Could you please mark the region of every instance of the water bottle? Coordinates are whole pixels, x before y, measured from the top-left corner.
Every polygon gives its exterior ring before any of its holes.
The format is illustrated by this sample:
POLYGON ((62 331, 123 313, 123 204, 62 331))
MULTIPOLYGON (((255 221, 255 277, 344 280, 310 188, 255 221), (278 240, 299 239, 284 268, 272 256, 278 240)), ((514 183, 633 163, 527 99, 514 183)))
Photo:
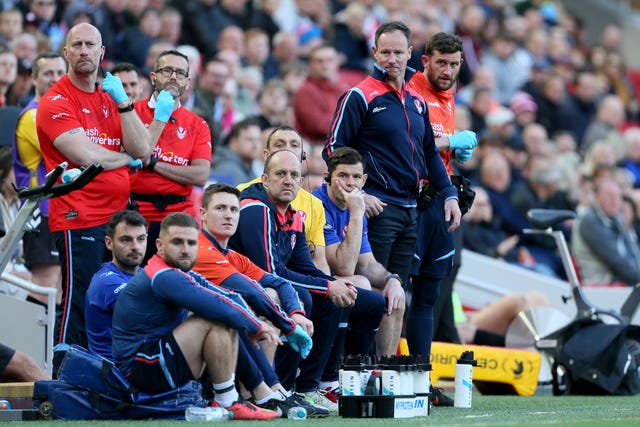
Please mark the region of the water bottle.
POLYGON ((11 409, 11 405, 9 401, 4 399, 0 400, 0 410, 9 410, 11 409))
POLYGON ((226 409, 219 407, 199 407, 194 406, 188 407, 185 411, 185 421, 223 421, 229 418, 228 412, 226 409))
POLYGON ((474 351, 464 351, 457 362, 455 370, 455 384, 454 407, 471 408, 472 404, 472 389, 473 367, 477 365, 477 361, 474 358, 474 351))
POLYGON ((72 168, 65 171, 62 175, 62 181, 63 183, 67 183, 73 181, 76 177, 80 175, 82 171, 80 169, 76 168, 72 168))
POLYGON ((300 406, 296 406, 288 409, 287 414, 287 418, 293 420, 303 420, 307 418, 307 412, 305 408, 300 406))

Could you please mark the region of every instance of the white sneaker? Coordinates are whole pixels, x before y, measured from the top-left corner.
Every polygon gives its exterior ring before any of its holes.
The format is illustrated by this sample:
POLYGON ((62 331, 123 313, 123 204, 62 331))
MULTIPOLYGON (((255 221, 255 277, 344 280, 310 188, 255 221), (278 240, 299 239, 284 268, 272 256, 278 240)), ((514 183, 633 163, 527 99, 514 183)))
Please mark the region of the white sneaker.
POLYGON ((308 402, 316 406, 320 406, 326 408, 332 413, 338 413, 339 409, 338 404, 333 402, 325 396, 325 393, 322 389, 313 391, 301 393, 308 402))

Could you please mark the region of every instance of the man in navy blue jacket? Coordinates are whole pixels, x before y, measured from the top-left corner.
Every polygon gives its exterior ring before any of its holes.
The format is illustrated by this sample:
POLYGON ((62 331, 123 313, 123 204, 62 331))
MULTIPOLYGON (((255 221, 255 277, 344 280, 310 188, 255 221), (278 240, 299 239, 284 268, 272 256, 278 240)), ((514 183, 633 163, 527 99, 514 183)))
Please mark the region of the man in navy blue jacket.
MULTIPOLYGON (((245 255, 261 268, 291 281, 314 325, 313 347, 308 357, 300 363, 300 374, 295 382, 296 391, 303 394, 315 404, 321 404, 336 412, 337 408, 325 400, 318 399, 318 385, 333 345, 343 345, 343 343, 334 343, 339 324, 344 310, 354 308, 352 316, 357 317, 363 353, 368 351, 386 308, 384 299, 380 294, 357 288, 346 279, 336 279, 325 274, 314 265, 307 245, 302 214, 291 207, 291 201, 296 197, 301 181, 301 159, 290 150, 280 150, 272 153, 266 160, 261 183, 252 184, 242 192, 240 219, 237 232, 230 240, 230 247, 245 255)), ((292 386, 296 368, 290 359, 285 363, 277 354, 276 369, 284 387, 292 386)), ((279 348, 278 354, 285 349, 279 348)))
POLYGON ((390 22, 380 26, 375 35, 375 45, 372 49, 376 62, 372 75, 345 93, 339 100, 325 145, 323 155, 327 161, 336 148, 347 146, 354 148, 365 158, 368 179, 364 185, 366 209, 369 227, 369 240, 375 257, 388 271, 399 275, 406 284, 417 240, 416 206, 418 195, 426 177, 445 200, 444 215, 451 231, 459 226, 461 215, 457 202, 457 194, 449 179, 446 169, 438 153, 425 101, 413 88, 406 84, 415 71, 407 67, 407 62, 411 55, 410 32, 407 26, 400 22, 390 22))

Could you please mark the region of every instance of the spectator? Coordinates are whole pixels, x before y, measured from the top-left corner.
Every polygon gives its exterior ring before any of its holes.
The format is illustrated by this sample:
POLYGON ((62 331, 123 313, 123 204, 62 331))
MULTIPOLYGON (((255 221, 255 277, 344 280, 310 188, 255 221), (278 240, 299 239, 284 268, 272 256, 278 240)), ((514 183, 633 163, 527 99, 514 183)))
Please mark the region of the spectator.
POLYGON ((277 65, 270 55, 270 41, 268 35, 264 30, 257 28, 251 28, 246 31, 244 41, 244 48, 245 54, 243 59, 246 66, 256 67, 261 73, 266 81, 277 77, 278 71, 277 65))
POLYGON ((340 68, 357 77, 356 83, 364 78, 365 73, 371 68, 370 51, 368 43, 364 33, 365 20, 368 12, 365 6, 358 2, 351 2, 338 16, 336 20, 334 29, 335 33, 333 45, 339 53, 339 58, 340 68))
POLYGON ((32 382, 40 380, 48 380, 52 378, 40 369, 32 358, 23 352, 17 351, 5 345, 0 343, 0 382, 32 382))
POLYGON ((30 68, 33 61, 38 54, 38 47, 36 37, 29 33, 21 33, 14 38, 11 44, 11 48, 20 62, 21 59, 26 66, 30 68))
POLYGON ((169 7, 163 9, 160 14, 160 23, 161 23, 159 35, 160 38, 169 41, 177 46, 181 43, 182 21, 182 14, 176 9, 169 7))
POLYGON ((223 50, 230 50, 238 53, 240 58, 244 58, 246 53, 245 48, 245 33, 241 27, 234 25, 230 25, 224 27, 220 32, 219 38, 217 44, 217 53, 223 50))
POLYGON ((16 36, 23 33, 23 16, 21 10, 17 9, 6 9, 0 12, 0 43, 6 44, 10 44, 16 36))
POLYGON ((126 94, 134 103, 142 99, 143 89, 141 81, 140 71, 134 64, 128 63, 119 63, 110 69, 112 74, 120 78, 121 81, 126 94))
POLYGON ((307 79, 294 95, 293 104, 296 123, 296 127, 300 132, 303 138, 313 144, 323 144, 330 127, 331 121, 338 99, 348 89, 347 85, 339 80, 337 52, 332 46, 322 45, 312 50, 309 55, 309 66, 307 79))
POLYGON ((6 97, 10 86, 15 82, 17 75, 17 56, 4 45, 0 45, 0 107, 7 105, 7 99, 6 97))
POLYGON ((272 55, 278 66, 281 67, 285 64, 290 62, 299 60, 300 55, 299 42, 298 37, 292 33, 280 31, 273 36, 272 41, 272 55))
POLYGON ((28 11, 24 19, 29 19, 29 14, 33 17, 30 19, 34 22, 38 30, 48 37, 52 45, 51 50, 56 51, 58 50, 65 36, 65 32, 56 20, 57 8, 57 2, 54 0, 33 0, 28 2, 29 11, 28 11))
POLYGON ((51 170, 64 161, 69 162, 69 168, 87 166, 94 163, 101 163, 105 170, 84 187, 70 194, 51 199, 49 207, 49 226, 54 235, 62 266, 63 307, 57 312, 55 341, 59 343, 73 343, 86 346, 86 335, 84 325, 84 300, 90 279, 100 266, 105 250, 103 242, 106 224, 113 212, 126 206, 129 196, 128 168, 136 169, 142 166, 141 158, 147 158, 151 151, 151 136, 134 110, 133 103, 127 96, 119 79, 108 73, 101 85, 96 85, 99 64, 104 54, 100 32, 90 24, 80 24, 70 29, 63 54, 69 65, 69 72, 49 89, 40 102, 36 119, 37 130, 46 170, 51 170))
POLYGON ((102 264, 99 270, 93 275, 86 294, 85 311, 86 326, 89 350, 110 360, 112 359, 112 321, 114 308, 119 295, 127 284, 135 276, 144 257, 147 244, 147 222, 138 212, 129 210, 121 210, 114 213, 107 224, 104 242, 105 246, 112 254, 111 260, 102 264))
POLYGON ((211 169, 211 173, 218 182, 225 182, 235 186, 250 181, 260 175, 258 165, 261 158, 261 149, 262 145, 261 136, 261 131, 257 121, 250 119, 245 119, 233 125, 226 139, 227 144, 218 147, 213 157, 213 164, 211 169))
POLYGON ((596 77, 591 70, 578 70, 575 76, 575 86, 572 94, 569 95, 569 101, 573 109, 573 114, 575 121, 571 129, 575 135, 576 141, 580 142, 582 141, 586 130, 595 117, 596 111, 597 100, 601 93, 599 92, 596 77))
POLYGON ((260 113, 256 118, 260 124, 261 129, 273 127, 277 127, 281 125, 291 125, 293 120, 290 102, 288 93, 284 85, 280 80, 273 79, 266 82, 258 99, 260 113))
POLYGON ((158 11, 147 7, 137 21, 137 25, 128 27, 123 32, 122 50, 119 54, 119 61, 123 61, 132 63, 138 67, 144 67, 146 57, 155 41, 160 40, 165 44, 174 43, 171 41, 159 38, 162 27, 162 23, 160 19, 160 15, 158 11))
POLYGON ((221 123, 224 111, 223 98, 223 93, 227 79, 230 77, 230 69, 226 62, 216 59, 206 61, 203 73, 200 78, 197 88, 194 95, 195 100, 192 112, 205 119, 210 128, 212 141, 214 147, 221 143, 221 123))
POLYGON ((640 187, 640 128, 636 127, 631 127, 624 132, 623 137, 625 141, 626 151, 625 157, 623 159, 623 166, 628 170, 632 177, 632 183, 634 188, 640 187))
POLYGON ((7 99, 7 105, 12 105, 22 107, 26 106, 33 96, 33 83, 31 66, 32 61, 27 62, 26 60, 19 59, 17 68, 16 79, 7 92, 6 101, 7 99))
POLYGON ((114 309, 112 350, 116 364, 136 388, 147 393, 155 394, 171 390, 189 381, 198 379, 206 368, 211 378, 215 395, 213 406, 226 408, 234 419, 271 419, 277 416, 276 412, 262 409, 242 399, 236 390, 234 376, 239 349, 238 334, 247 334, 255 346, 262 340, 276 344, 280 341, 275 329, 257 318, 239 295, 213 286, 201 276, 191 271, 196 259, 198 244, 198 225, 194 218, 184 213, 172 213, 163 220, 157 247, 158 253, 146 268, 139 271, 119 295, 114 309))
POLYGON ((127 2, 120 0, 104 0, 99 7, 98 12, 102 18, 95 23, 101 32, 105 48, 105 60, 113 62, 118 62, 126 59, 119 56, 126 46, 123 43, 123 36, 126 29, 135 26, 135 19, 133 15, 127 8, 127 2))
MULTIPOLYGON (((47 171, 40 146, 36 126, 36 111, 41 98, 53 85, 65 75, 67 68, 64 58, 56 53, 51 52, 40 54, 33 62, 32 76, 35 88, 35 95, 33 99, 22 111, 16 126, 13 162, 17 188, 32 187, 44 184, 47 171)), ((31 279, 34 284, 58 289, 57 303, 61 303, 61 271, 59 254, 49 226, 49 200, 43 200, 33 215, 37 220, 32 225, 34 230, 25 233, 23 237, 25 264, 30 270, 32 275, 31 279)), ((32 297, 46 303, 47 297, 33 293, 32 297)))
POLYGON ((543 125, 549 134, 562 130, 571 130, 574 119, 573 110, 570 106, 566 88, 566 81, 557 73, 553 72, 547 75, 542 85, 541 96, 540 100, 537 102, 538 108, 537 122, 543 125))
POLYGON ((483 56, 482 61, 482 65, 491 69, 495 77, 498 100, 502 105, 508 105, 512 97, 523 84, 529 80, 532 59, 523 49, 519 47, 511 37, 502 31, 491 42, 491 48, 483 56))
POLYGON ((141 100, 135 103, 135 109, 141 120, 151 133, 153 150, 151 157, 144 161, 145 168, 131 178, 131 200, 138 205, 138 209, 148 222, 148 232, 147 249, 143 265, 155 252, 155 243, 162 219, 171 212, 183 212, 196 216, 196 210, 193 201, 189 199, 194 185, 204 186, 210 171, 212 147, 210 130, 204 120, 180 105, 180 97, 190 82, 189 75, 189 64, 186 56, 174 49, 160 53, 150 77, 155 90, 150 99, 141 100))
POLYGON ((603 178, 595 182, 595 202, 582 213, 576 220, 571 238, 571 249, 579 268, 582 282, 586 284, 608 284, 616 282, 621 282, 631 286, 635 285, 640 279, 640 248, 633 240, 622 222, 622 193, 618 184, 610 178, 603 178))
POLYGON ((154 40, 151 44, 145 52, 146 52, 143 65, 140 67, 145 75, 153 71, 154 71, 155 64, 160 53, 169 50, 175 49, 175 44, 162 40, 154 40))
POLYGON ((595 142, 602 140, 608 140, 613 146, 616 155, 621 157, 624 153, 624 143, 618 130, 625 120, 625 114, 624 105, 619 97, 615 95, 606 95, 598 101, 596 115, 587 128, 579 148, 581 153, 586 153, 595 142))

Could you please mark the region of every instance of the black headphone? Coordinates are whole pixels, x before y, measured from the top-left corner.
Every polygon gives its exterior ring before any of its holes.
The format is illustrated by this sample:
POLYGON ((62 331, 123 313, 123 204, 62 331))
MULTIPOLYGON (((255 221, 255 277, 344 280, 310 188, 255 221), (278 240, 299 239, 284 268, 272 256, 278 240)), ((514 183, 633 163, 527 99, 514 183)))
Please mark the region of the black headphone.
POLYGON ((303 150, 301 153, 301 162, 305 161, 307 159, 307 155, 305 151, 303 150))

